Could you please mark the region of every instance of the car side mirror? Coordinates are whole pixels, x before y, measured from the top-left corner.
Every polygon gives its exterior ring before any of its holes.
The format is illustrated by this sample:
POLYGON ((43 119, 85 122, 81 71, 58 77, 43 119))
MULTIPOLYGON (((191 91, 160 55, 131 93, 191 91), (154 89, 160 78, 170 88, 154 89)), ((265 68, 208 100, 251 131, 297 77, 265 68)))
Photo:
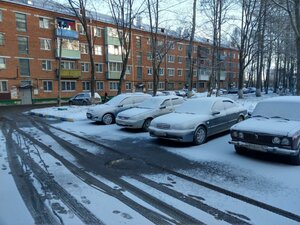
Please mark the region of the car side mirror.
POLYGON ((159 107, 161 108, 159 109, 165 109, 167 107, 164 105, 159 107))
POLYGON ((119 108, 123 107, 123 105, 118 105, 119 108))
POLYGON ((214 116, 220 114, 220 112, 218 111, 213 111, 212 114, 214 116))

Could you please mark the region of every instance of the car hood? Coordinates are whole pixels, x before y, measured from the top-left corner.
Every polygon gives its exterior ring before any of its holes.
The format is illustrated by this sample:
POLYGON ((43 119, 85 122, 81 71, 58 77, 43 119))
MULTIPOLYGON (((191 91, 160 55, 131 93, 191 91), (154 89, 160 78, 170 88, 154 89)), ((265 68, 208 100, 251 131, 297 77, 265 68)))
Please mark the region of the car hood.
POLYGON ((171 127, 175 125, 177 128, 179 124, 183 128, 193 128, 201 123, 202 123, 210 119, 210 116, 208 115, 204 115, 185 113, 178 113, 174 112, 166 115, 160 116, 154 119, 150 124, 154 126, 159 123, 169 124, 172 126, 171 127))
POLYGON ((156 111, 155 109, 141 108, 131 108, 133 109, 129 109, 119 113, 118 116, 127 117, 139 116, 140 115, 149 114, 156 111))
POLYGON ((281 119, 269 118, 271 119, 263 118, 250 118, 235 125, 231 128, 232 130, 249 131, 257 133, 261 133, 277 135, 290 136, 297 132, 300 128, 300 121, 289 121, 281 119))

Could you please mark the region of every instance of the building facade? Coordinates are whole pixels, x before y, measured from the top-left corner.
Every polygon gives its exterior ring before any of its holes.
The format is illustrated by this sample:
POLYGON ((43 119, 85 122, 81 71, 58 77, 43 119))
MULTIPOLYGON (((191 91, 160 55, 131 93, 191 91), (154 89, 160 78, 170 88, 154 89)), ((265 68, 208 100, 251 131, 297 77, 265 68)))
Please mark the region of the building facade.
MULTIPOLYGON (((51 7, 42 5, 42 1, 16 1, 1 1, 0 8, 0 104, 31 104, 41 102, 56 101, 58 97, 58 72, 61 76, 61 97, 66 100, 78 92, 89 91, 91 84, 91 69, 88 46, 83 28, 75 16, 55 10, 55 5, 51 7)), ((103 97, 105 92, 110 96, 116 95, 122 66, 121 47, 113 24, 106 20, 90 20, 89 28, 94 46, 93 52, 95 67, 95 90, 103 97)), ((152 79, 153 71, 151 65, 151 45, 149 32, 141 27, 135 27, 132 36, 132 47, 124 81, 122 87, 122 92, 151 91, 153 87, 152 79)), ((173 42, 161 66, 160 75, 159 90, 175 90, 185 88, 187 81, 187 51, 188 41, 183 40, 173 42)), ((211 46, 209 42, 194 41, 193 53, 197 61, 194 71, 193 86, 200 91, 206 91, 211 71, 211 46)), ((236 85, 238 73, 238 53, 236 49, 223 47, 221 53, 222 60, 220 70, 221 88, 227 88, 236 85)), ((162 30, 160 37, 165 40, 168 36, 162 30)))

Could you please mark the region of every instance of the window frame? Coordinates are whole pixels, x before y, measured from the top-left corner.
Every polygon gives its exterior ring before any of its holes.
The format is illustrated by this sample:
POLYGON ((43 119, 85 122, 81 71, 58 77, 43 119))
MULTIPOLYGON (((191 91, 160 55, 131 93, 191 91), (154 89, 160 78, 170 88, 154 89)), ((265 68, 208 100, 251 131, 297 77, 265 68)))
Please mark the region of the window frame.
POLYGON ((22 32, 27 32, 27 15, 25 13, 21 13, 17 12, 15 13, 16 25, 16 30, 22 32), (19 18, 21 17, 18 18, 18 15, 20 16, 24 16, 23 18, 19 18), (20 24, 23 24, 21 27, 20 24))
POLYGON ((9 92, 8 88, 9 90, 8 85, 8 80, 0 80, 0 93, 7 93, 9 92), (4 85, 5 83, 5 87, 4 85))
POLYGON ((19 72, 21 77, 30 77, 30 60, 25 58, 19 58, 19 72), (21 61, 23 62, 27 62, 27 68, 26 67, 24 68, 21 67, 25 65, 26 64, 22 64, 21 61), (24 70, 23 70, 23 74, 21 69, 26 69, 25 73, 24 74, 24 70))
POLYGON ((4 69, 2 70, 7 69, 7 64, 6 60, 7 62, 6 57, 0 57, 0 60, 4 61, 3 62, 3 63, 0 62, 0 70, 1 70, 4 69), (2 64, 3 64, 5 66, 1 67, 2 64))
POLYGON ((51 46, 52 42, 51 44, 51 39, 44 38, 40 38, 40 50, 50 51, 51 50, 51 46))
POLYGON ((28 55, 29 53, 29 46, 28 37, 26 36, 19 36, 17 37, 18 45, 18 53, 20 54, 24 54, 28 55), (26 50, 24 50, 20 47, 22 47, 26 50), (22 39, 24 40, 21 40, 22 39))
POLYGON ((61 88, 62 92, 72 92, 76 91, 76 81, 68 80, 62 80, 61 83, 61 88))
POLYGON ((52 71, 52 64, 51 60, 42 60, 42 70, 45 71, 52 71))
POLYGON ((5 44, 5 33, 1 32, 0 33, 0 46, 4 46, 5 44))
POLYGON ((49 80, 43 80, 43 91, 46 92, 53 92, 53 81, 49 80))

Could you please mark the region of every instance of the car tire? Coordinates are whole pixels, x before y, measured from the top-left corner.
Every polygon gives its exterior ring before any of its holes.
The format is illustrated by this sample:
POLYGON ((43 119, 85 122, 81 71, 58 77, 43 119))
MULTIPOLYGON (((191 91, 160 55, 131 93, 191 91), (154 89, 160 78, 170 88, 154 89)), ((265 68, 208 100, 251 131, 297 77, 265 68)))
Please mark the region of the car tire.
POLYGON ((207 131, 205 127, 203 126, 198 126, 194 133, 193 139, 193 143, 196 145, 200 145, 204 143, 206 141, 207 135, 207 131))
POLYGON ((245 153, 246 151, 246 149, 242 147, 234 145, 236 146, 234 146, 236 153, 241 155, 245 153))
POLYGON ((144 122, 142 128, 144 131, 148 131, 148 129, 152 120, 152 118, 147 118, 144 122))
POLYGON ((112 114, 108 113, 106 114, 102 117, 102 120, 105 125, 109 125, 113 123, 114 123, 114 116, 112 114))

